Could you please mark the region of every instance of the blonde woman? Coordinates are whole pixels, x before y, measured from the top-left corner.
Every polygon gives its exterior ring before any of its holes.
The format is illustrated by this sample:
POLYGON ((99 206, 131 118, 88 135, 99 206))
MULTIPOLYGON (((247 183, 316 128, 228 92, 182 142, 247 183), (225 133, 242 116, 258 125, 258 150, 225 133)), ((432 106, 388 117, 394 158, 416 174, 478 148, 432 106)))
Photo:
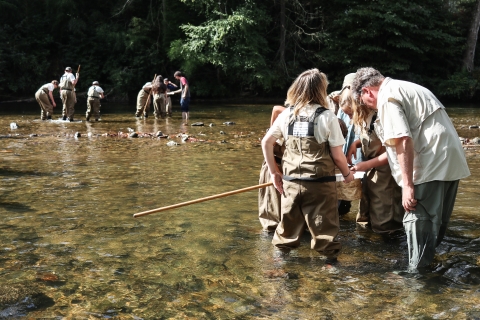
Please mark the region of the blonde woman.
POLYGON ((262 141, 262 149, 275 188, 283 195, 281 203, 281 220, 275 231, 272 242, 279 249, 286 252, 300 245, 300 238, 306 226, 312 235, 311 248, 327 257, 327 263, 334 263, 341 249, 341 245, 336 239, 339 229, 339 220, 337 208, 337 199, 334 170, 337 165, 344 176, 346 182, 353 181, 353 176, 348 167, 342 147, 345 142, 337 119, 334 113, 327 109, 327 91, 328 81, 326 76, 317 69, 311 69, 301 73, 289 88, 285 105, 291 106, 279 115, 262 141), (282 161, 282 172, 279 171, 274 159, 274 145, 277 139, 283 139, 285 143, 285 150, 282 161))
POLYGON ((340 107, 345 113, 353 115, 353 122, 355 127, 360 130, 360 139, 353 142, 347 153, 347 159, 352 159, 357 153, 357 149, 361 148, 366 161, 356 163, 352 169, 354 171, 365 171, 365 176, 362 182, 363 193, 357 218, 357 222, 361 225, 369 224, 371 228, 374 232, 391 236, 403 233, 403 226, 402 221, 404 213, 402 205, 402 190, 395 181, 391 173, 387 158, 385 155, 378 157, 385 153, 385 148, 375 132, 377 113, 363 105, 355 103, 349 87, 340 98, 340 107))

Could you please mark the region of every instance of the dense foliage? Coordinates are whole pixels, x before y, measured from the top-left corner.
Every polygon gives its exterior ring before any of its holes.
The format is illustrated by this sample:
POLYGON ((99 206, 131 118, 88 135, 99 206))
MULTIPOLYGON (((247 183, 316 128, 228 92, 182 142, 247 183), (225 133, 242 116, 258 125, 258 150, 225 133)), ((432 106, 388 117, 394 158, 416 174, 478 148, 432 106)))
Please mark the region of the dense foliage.
POLYGON ((81 76, 78 86, 80 91, 85 90, 93 80, 98 80, 110 95, 121 98, 134 97, 142 85, 158 74, 172 78, 176 70, 185 71, 192 87, 192 95, 199 97, 224 97, 268 95, 283 97, 288 86, 298 73, 308 68, 316 67, 327 73, 332 83, 331 90, 340 87, 344 75, 364 66, 374 66, 386 75, 423 84, 440 96, 469 100, 478 90, 480 77, 478 70, 471 73, 462 70, 462 59, 467 34, 475 0, 241 0, 106 0, 99 2, 80 0, 0 0, 0 100, 18 96, 32 95, 40 85, 60 77, 65 66, 71 66, 75 70, 81 64, 81 76))

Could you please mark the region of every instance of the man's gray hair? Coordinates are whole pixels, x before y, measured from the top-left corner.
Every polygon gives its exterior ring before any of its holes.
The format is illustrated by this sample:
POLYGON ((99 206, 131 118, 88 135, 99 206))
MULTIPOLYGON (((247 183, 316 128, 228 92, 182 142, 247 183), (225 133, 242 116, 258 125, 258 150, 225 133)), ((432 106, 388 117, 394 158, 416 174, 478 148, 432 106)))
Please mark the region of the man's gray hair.
POLYGON ((367 87, 375 87, 381 84, 381 83, 385 78, 379 71, 371 67, 367 67, 358 69, 353 80, 352 86, 351 88, 353 96, 355 100, 359 101, 361 94, 362 88, 367 87))

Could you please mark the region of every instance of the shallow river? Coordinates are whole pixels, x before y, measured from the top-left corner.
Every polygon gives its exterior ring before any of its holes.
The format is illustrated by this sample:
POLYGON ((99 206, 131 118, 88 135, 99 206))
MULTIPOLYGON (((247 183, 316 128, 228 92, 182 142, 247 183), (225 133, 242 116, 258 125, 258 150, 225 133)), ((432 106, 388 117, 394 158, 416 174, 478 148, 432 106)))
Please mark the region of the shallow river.
MULTIPOLYGON (((472 175, 460 183, 455 209, 445 240, 437 250, 435 271, 421 275, 403 274, 408 262, 405 237, 390 241, 355 226, 356 202, 349 214, 341 218, 340 240, 343 246, 338 265, 326 269, 323 258, 309 248, 309 235, 305 235, 301 247, 286 257, 277 257, 271 242, 271 235, 263 233, 257 217, 257 190, 138 218, 131 217, 134 213, 250 186, 256 184, 262 160, 260 141, 269 123, 271 105, 234 105, 192 106, 191 122, 202 121, 205 127, 182 126, 179 110, 168 120, 135 119, 133 105, 127 113, 125 106, 109 104, 100 122, 41 122, 36 105, 3 105, 1 110, 9 109, 11 113, 0 114, 0 317, 26 317, 30 319, 322 319, 480 319, 480 170, 480 148, 465 150, 472 175), (180 145, 167 147, 168 140, 141 135, 161 131, 180 145), (140 138, 128 138, 129 128, 141 134, 140 138), (194 138, 183 142, 180 133, 187 133, 194 138), (10 129, 10 122, 16 122, 19 129, 10 129), (225 121, 234 121, 236 125, 226 126, 225 121)), ((480 109, 450 108, 449 113, 462 137, 480 136, 480 129, 468 129, 469 125, 480 124, 480 109)), ((77 106, 77 119, 82 121, 85 110, 82 103, 77 106)))

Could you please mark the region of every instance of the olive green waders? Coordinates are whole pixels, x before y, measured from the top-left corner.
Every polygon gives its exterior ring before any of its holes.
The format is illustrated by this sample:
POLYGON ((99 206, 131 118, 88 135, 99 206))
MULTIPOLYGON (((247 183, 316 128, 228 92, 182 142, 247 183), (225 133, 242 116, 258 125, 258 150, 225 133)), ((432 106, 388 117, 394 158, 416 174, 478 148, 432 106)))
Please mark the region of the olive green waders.
POLYGON ((440 244, 444 237, 454 206, 459 183, 459 179, 454 181, 434 181, 428 182, 414 186, 414 197, 418 201, 414 211, 406 212, 403 221, 404 226, 407 237, 409 257, 409 269, 414 270, 418 268, 425 267, 432 263, 435 255, 435 248, 440 244))

